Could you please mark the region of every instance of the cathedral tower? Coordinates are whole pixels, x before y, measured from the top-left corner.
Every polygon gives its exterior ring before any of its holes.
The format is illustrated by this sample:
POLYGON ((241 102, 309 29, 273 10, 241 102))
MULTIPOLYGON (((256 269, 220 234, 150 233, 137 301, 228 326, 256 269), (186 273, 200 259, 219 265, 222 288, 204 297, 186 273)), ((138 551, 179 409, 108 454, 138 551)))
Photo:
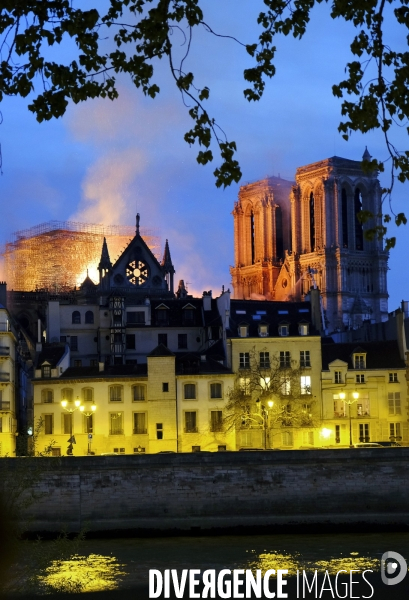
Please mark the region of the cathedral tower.
MULTIPOLYGON (((291 204, 291 242, 283 235, 283 264, 279 267, 280 255, 277 242, 281 233, 276 220, 270 217, 271 211, 277 203, 280 207, 286 205, 282 200, 269 203, 257 201, 252 214, 249 202, 243 210, 242 196, 246 197, 249 185, 242 188, 234 210, 236 263, 232 271, 235 298, 248 298, 255 293, 277 300, 302 300, 312 287, 319 287, 328 332, 358 327, 364 319, 379 322, 387 319, 387 252, 383 250, 382 240, 365 240, 365 229, 381 223, 379 216, 364 226, 357 216, 362 209, 375 215, 381 215, 381 190, 376 173, 363 173, 361 162, 334 157, 297 169, 295 185, 283 181, 282 189, 288 190, 288 200, 291 204), (267 277, 259 249, 269 244, 273 248, 269 264, 271 268, 267 277), (240 229, 240 208, 242 213, 250 215, 250 222, 240 229), (272 232, 268 231, 264 225, 265 221, 271 222, 272 232), (255 259, 251 270, 248 264, 248 257, 255 259), (245 280, 251 274, 251 287, 245 280)), ((370 158, 367 149, 363 158, 370 158)), ((251 184, 255 188, 265 183, 251 184)), ((285 218, 282 227, 285 233, 285 218)))

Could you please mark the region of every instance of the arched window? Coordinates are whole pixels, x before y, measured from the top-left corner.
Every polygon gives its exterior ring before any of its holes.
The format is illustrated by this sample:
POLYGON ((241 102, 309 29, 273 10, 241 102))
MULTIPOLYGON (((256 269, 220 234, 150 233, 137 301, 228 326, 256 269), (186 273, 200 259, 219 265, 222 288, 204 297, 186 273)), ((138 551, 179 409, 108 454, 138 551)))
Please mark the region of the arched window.
POLYGON ((362 195, 360 189, 356 187, 354 198, 355 225, 355 250, 363 250, 363 224, 359 221, 358 215, 362 210, 362 195))
POLYGON ((347 194, 345 188, 342 189, 341 198, 342 204, 341 208, 342 224, 342 244, 344 248, 348 248, 348 213, 347 198, 347 194))
POLYGON ((73 311, 72 316, 72 324, 81 324, 81 316, 79 311, 73 311))
POLYGON ((221 399, 222 397, 222 384, 220 383, 215 382, 210 384, 210 397, 213 399, 221 399))
POLYGON ((86 311, 85 316, 85 323, 88 324, 93 324, 94 322, 94 313, 91 311, 86 311))
POLYGON ((73 398, 73 390, 70 388, 65 388, 61 390, 61 400, 65 400, 69 402, 72 402, 73 398))
POLYGON ((251 246, 251 264, 255 264, 255 225, 254 214, 252 210, 250 217, 250 226, 251 246))
POLYGON ((310 194, 309 206, 310 220, 310 250, 311 252, 315 251, 315 204, 314 195, 312 191, 310 194))

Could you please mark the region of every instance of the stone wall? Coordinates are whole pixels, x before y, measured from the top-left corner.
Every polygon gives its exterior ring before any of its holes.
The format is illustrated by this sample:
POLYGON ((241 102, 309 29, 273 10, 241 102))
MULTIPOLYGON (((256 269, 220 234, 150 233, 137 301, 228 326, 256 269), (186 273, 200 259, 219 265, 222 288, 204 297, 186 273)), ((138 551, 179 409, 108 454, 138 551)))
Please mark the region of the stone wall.
POLYGON ((30 531, 76 531, 85 526, 91 531, 156 529, 161 530, 178 529, 182 530, 258 526, 268 526, 357 523, 398 524, 409 523, 409 448, 343 450, 173 454, 17 459, 4 459, 11 474, 23 465, 37 498, 25 511, 30 531), (30 471, 36 474, 30 480, 30 471))

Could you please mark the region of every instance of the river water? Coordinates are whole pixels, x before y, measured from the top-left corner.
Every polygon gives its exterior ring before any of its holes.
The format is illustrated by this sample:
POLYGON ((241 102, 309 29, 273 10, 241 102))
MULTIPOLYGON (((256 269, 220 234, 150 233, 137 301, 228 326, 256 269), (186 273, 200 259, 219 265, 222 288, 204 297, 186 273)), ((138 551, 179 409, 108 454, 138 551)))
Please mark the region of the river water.
MULTIPOLYGON (((303 571, 335 574, 342 569, 363 571, 368 568, 378 573, 376 581, 380 580, 379 574, 381 556, 387 551, 399 552, 408 562, 409 554, 409 533, 346 533, 328 534, 222 536, 109 539, 86 539, 77 543, 66 540, 59 542, 22 542, 23 551, 18 559, 14 576, 19 585, 11 585, 10 590, 24 592, 33 565, 30 557, 40 555, 43 563, 37 561, 36 592, 75 591, 83 594, 87 592, 116 590, 115 598, 122 598, 127 590, 148 586, 149 569, 156 569, 162 572, 166 569, 177 569, 179 573, 184 569, 216 570, 227 569, 261 569, 263 573, 268 569, 288 569, 290 576, 295 576, 297 570, 303 571)), ((390 587, 388 598, 409 598, 406 592, 399 593, 397 587, 390 587)), ((375 593, 375 600, 380 596, 375 593)))

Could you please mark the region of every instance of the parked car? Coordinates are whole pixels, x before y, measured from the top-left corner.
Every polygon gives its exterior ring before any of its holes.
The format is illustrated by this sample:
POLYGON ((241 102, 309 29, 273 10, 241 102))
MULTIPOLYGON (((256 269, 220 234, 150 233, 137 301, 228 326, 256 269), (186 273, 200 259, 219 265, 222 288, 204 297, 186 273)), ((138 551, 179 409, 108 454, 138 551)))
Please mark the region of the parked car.
POLYGON ((401 444, 395 441, 377 441, 376 443, 384 447, 401 447, 401 444))
POLYGON ((360 442, 353 445, 354 448, 381 448, 383 447, 380 443, 372 442, 360 442))

